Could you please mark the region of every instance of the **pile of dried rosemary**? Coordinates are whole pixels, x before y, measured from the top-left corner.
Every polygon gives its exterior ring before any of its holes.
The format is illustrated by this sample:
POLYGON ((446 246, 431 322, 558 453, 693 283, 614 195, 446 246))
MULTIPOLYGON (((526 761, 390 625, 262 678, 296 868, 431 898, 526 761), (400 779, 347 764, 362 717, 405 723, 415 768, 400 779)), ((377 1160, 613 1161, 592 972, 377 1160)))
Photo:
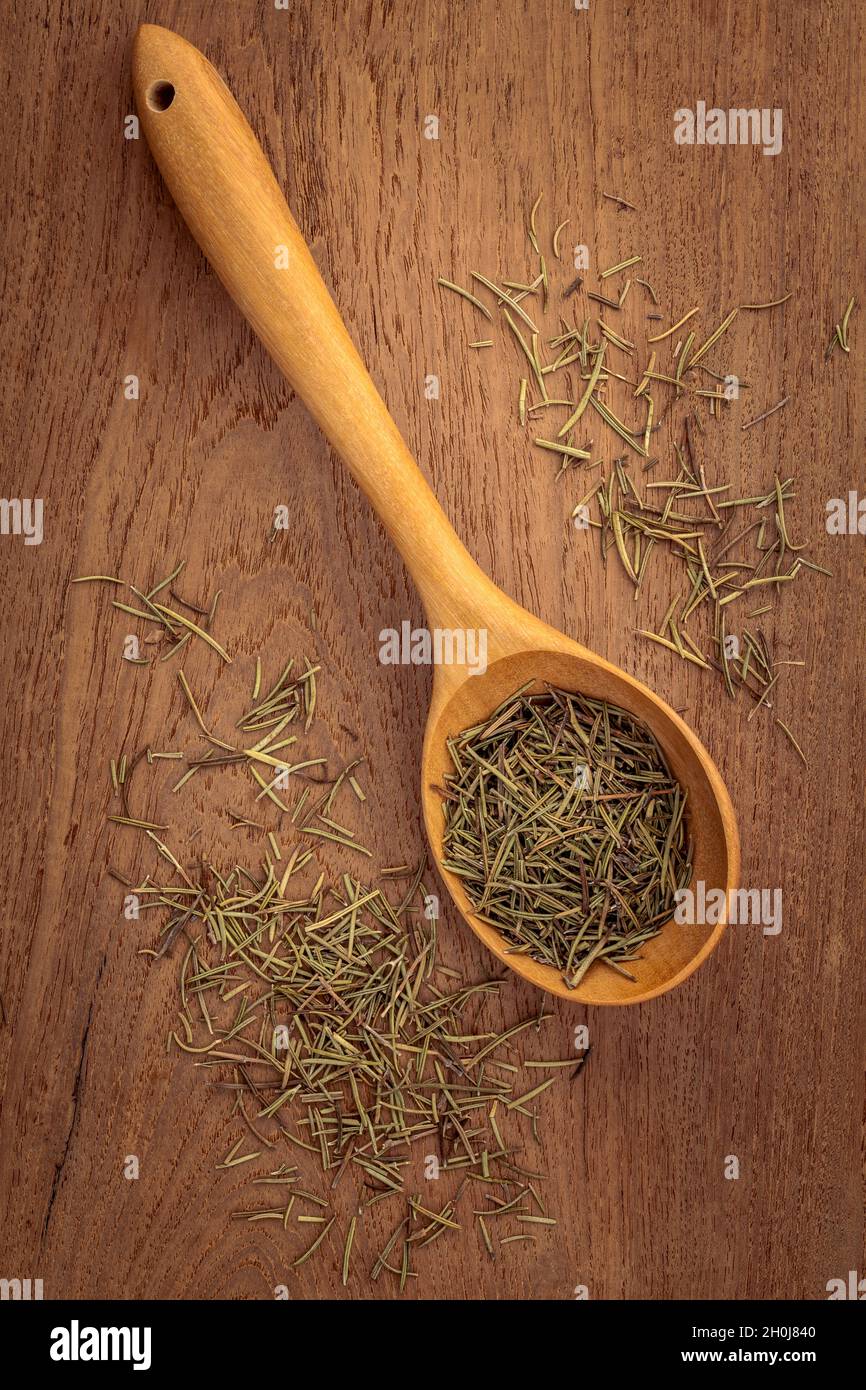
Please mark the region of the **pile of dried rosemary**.
MULTIPOLYGON (((578 275, 558 293, 560 313, 553 328, 544 323, 556 296, 538 225, 539 196, 530 213, 527 230, 532 269, 519 278, 472 273, 478 294, 440 276, 439 283, 493 323, 495 317, 481 295, 490 296, 521 367, 515 396, 519 424, 530 429, 535 447, 561 461, 557 478, 576 470, 604 469, 607 444, 618 450, 605 473, 570 513, 577 529, 599 528, 603 563, 612 548, 639 596, 653 552, 673 555, 685 570, 681 591, 664 596, 665 616, 657 632, 642 626, 640 634, 702 669, 718 669, 731 696, 743 687, 761 708, 775 701, 781 666, 804 663, 776 660, 767 632, 744 624, 773 610, 764 602, 734 631, 732 603, 773 596, 806 570, 830 573, 803 556, 804 544, 793 544, 787 530, 784 505, 794 497, 793 479, 779 480, 756 496, 732 498, 730 485, 713 486, 708 478, 702 414, 719 421, 751 386, 718 355, 728 349, 731 329, 739 315, 781 308, 792 294, 733 306, 710 331, 697 332, 699 305, 677 314, 668 327, 651 283, 633 272, 643 257, 632 253, 599 272, 594 290, 578 275), (707 636, 712 645, 707 654, 685 623, 701 607, 711 615, 707 636), (668 425, 671 468, 667 481, 646 482, 661 460, 661 428, 668 425), (639 487, 628 468, 630 456, 640 461, 639 487), (602 427, 602 441, 589 436, 589 420, 602 427), (613 327, 617 315, 629 316, 633 328, 613 327), (628 417, 638 407, 643 419, 634 425, 628 417), (594 498, 599 512, 593 519, 588 508, 594 498), (538 432, 540 419, 554 421, 538 432), (736 520, 750 523, 736 533, 736 520), (645 300, 637 313, 635 294, 645 300), (614 405, 614 391, 624 403, 614 405)), ((855 304, 851 298, 827 348, 849 352, 848 324, 855 304)), ((788 396, 742 423, 744 432, 761 423, 788 404, 788 396)), ((553 261, 561 261, 564 221, 551 234, 553 261)), ((775 720, 804 761, 805 756, 786 723, 775 720)), ((624 212, 636 210, 625 199, 605 193, 624 212)), ((473 348, 493 347, 494 338, 470 343, 473 348)), ((670 573, 655 567, 664 585, 670 573)))
MULTIPOLYGON (((669 554, 684 574, 657 630, 637 629, 640 636, 664 647, 695 666, 719 672, 732 699, 742 688, 755 703, 748 720, 769 700, 786 668, 805 665, 802 660, 778 657, 760 620, 774 609, 767 600, 806 569, 829 576, 830 572, 804 556, 805 545, 791 542, 784 507, 794 497, 793 478, 779 479, 762 495, 728 499, 729 487, 706 488, 702 468, 698 479, 686 453, 678 450, 678 470, 675 479, 649 483, 641 498, 621 459, 616 459, 608 477, 600 479, 574 509, 573 515, 599 531, 603 564, 612 546, 638 594, 653 547, 659 546, 669 554), (707 613, 710 648, 705 652, 687 626, 693 614, 707 613), (587 505, 596 501, 598 517, 590 518, 587 505), (665 499, 662 506, 648 495, 659 491, 665 499)), ((804 763, 806 756, 786 723, 776 716, 776 721, 804 763)))
MULTIPOLYGON (((358 758, 337 769, 319 756, 288 762, 288 749, 319 720, 315 667, 307 661, 298 676, 291 661, 263 695, 262 662, 257 659, 249 705, 231 741, 211 731, 184 675, 177 672, 183 698, 207 752, 145 749, 110 760, 111 789, 119 809, 107 818, 142 835, 158 864, 140 881, 110 867, 137 913, 160 918, 156 945, 143 950, 157 961, 175 950, 180 956, 178 1022, 167 1043, 193 1055, 218 1088, 231 1094, 242 1133, 216 1168, 226 1171, 249 1164, 256 1200, 233 1214, 240 1221, 274 1223, 287 1233, 287 1255, 297 1269, 319 1252, 332 1254, 344 1285, 391 1276, 400 1292, 417 1277, 420 1249, 470 1225, 490 1258, 556 1224, 541 1193, 544 1176, 526 1158, 527 1145, 540 1143, 535 1102, 563 1069, 575 1075, 587 1055, 519 1061, 514 1045, 552 1016, 541 1011, 497 1031, 484 1022, 484 1005, 500 994, 498 978, 468 985, 437 960, 437 914, 425 863, 384 868, 376 886, 343 872, 327 882, 317 854, 371 853, 359 843, 336 802, 347 795, 357 814, 367 798, 357 778, 358 758), (129 804, 135 769, 162 767, 164 760, 185 761, 185 770, 169 789, 176 795, 201 769, 237 768, 250 776, 262 819, 224 807, 231 829, 262 836, 260 863, 218 867, 206 853, 188 848, 203 832, 194 828, 183 851, 170 848, 169 826, 129 804), (292 782, 301 787, 291 806, 284 798, 292 782), (388 1208, 387 1236, 376 1239, 388 1208)), ((178 608, 163 613, 153 599, 170 581, 133 591, 137 603, 114 605, 156 628, 159 643, 182 643, 178 608)), ((134 781, 138 804, 152 805, 161 787, 134 781)), ((197 624, 186 629, 227 658, 225 651, 197 624)), ((111 576, 86 576, 90 580, 122 584, 111 576)))
POLYGON ((642 943, 659 932, 672 915, 676 891, 691 880, 691 858, 684 813, 686 800, 651 733, 623 709, 548 686, 544 694, 529 694, 527 685, 503 702, 490 718, 448 741, 455 770, 443 789, 445 867, 460 878, 481 920, 497 928, 514 951, 559 969, 567 986, 575 989, 594 961, 634 978, 620 962, 635 959, 642 943))
MULTIPOLYGON (((537 268, 523 279, 493 278, 475 271, 470 274, 480 287, 493 296, 524 369, 516 389, 519 424, 534 424, 540 415, 560 420, 549 436, 534 436, 535 446, 561 456, 560 474, 590 460, 598 451, 591 440, 580 442, 574 432, 583 418, 596 417, 651 468, 659 461, 650 455, 653 438, 668 415, 682 425, 685 413, 676 406, 704 404, 716 419, 750 384, 728 371, 720 371, 707 361, 740 312, 771 310, 789 301, 791 292, 771 300, 734 306, 701 342, 694 327, 686 328, 701 311, 698 305, 679 315, 670 326, 644 334, 648 351, 645 366, 635 369, 630 362, 638 356, 638 345, 612 326, 609 315, 622 312, 635 284, 649 303, 644 315, 649 328, 664 322, 657 294, 647 279, 625 275, 644 259, 635 253, 600 271, 597 290, 587 289, 581 274, 561 291, 561 302, 586 299, 581 322, 559 315, 558 326, 552 331, 535 321, 548 311, 553 292, 548 262, 540 246, 537 218, 541 194, 529 214, 528 239, 537 268), (641 402, 645 419, 634 428, 612 409, 606 395, 617 381, 630 389, 631 400, 641 402), (665 350, 672 349, 672 362, 663 364, 658 359, 665 350), (614 276, 626 276, 619 291, 612 288, 614 276), (666 402, 657 409, 656 398, 667 392, 666 402), (712 385, 701 384, 707 376, 712 385)), ((438 284, 456 293, 492 322, 493 316, 483 300, 455 282, 439 277, 438 284)), ((787 404, 787 398, 741 426, 747 430, 787 404)), ((847 348, 847 323, 853 301, 834 339, 847 348)), ((563 221, 552 235, 553 256, 559 261, 563 221)), ((492 338, 470 344, 477 348, 493 346, 492 338)), ((614 199, 624 208, 632 207, 621 199, 614 199)))
MULTIPOLYGON (((237 1140, 218 1168, 272 1159, 284 1145, 313 1161, 322 1178, 319 1191, 311 1191, 299 1166, 282 1162, 253 1179, 267 1200, 234 1213, 237 1219, 272 1222, 313 1240, 297 1251, 291 1263, 299 1268, 325 1243, 339 1219, 335 1191, 344 1178, 351 1189, 347 1218, 329 1246, 342 1260, 342 1282, 347 1284, 352 1257, 367 1259, 366 1275, 375 1281, 387 1271, 405 1288, 418 1249, 473 1221, 491 1259, 499 1246, 531 1238, 540 1226, 555 1226, 539 1191, 543 1175, 524 1165, 525 1136, 515 1132, 514 1119, 523 1115, 538 1138, 532 1101, 553 1083, 557 1069, 580 1067, 580 1058, 532 1062, 524 1085, 510 1048, 518 1033, 549 1018, 541 1012, 498 1034, 467 1020, 471 1007, 500 989, 498 979, 464 986, 454 972, 437 966, 435 934, 423 911, 411 911, 417 895, 425 902, 422 864, 396 906, 380 886, 371 888, 348 875, 327 888, 321 875, 311 891, 291 892, 289 868, 279 880, 271 863, 257 875, 238 867, 223 875, 210 864, 197 876, 175 863, 173 881, 131 888, 168 916, 160 929, 166 942, 182 931, 186 943, 180 970, 180 1026, 170 1039, 218 1077, 217 1086, 229 1090, 252 1141, 237 1140), (395 1207, 395 1225, 378 1252, 364 1236, 364 1217, 383 1201, 395 1207), (420 1181, 414 1146, 421 1145, 425 1176, 448 1197, 425 1197, 410 1187, 420 1181), (538 1082, 537 1071, 555 1073, 538 1082)), ((407 871, 385 870, 386 881, 407 871)))

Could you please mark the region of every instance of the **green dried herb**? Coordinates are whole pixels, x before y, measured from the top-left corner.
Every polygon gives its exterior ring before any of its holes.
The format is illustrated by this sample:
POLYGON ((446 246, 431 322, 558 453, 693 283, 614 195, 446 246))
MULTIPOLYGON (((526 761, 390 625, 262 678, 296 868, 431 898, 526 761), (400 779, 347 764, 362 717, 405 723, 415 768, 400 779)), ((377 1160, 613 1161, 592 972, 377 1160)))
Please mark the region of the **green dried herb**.
MULTIPOLYGON (((594 960, 610 966, 634 958, 641 943, 658 933, 673 911, 675 891, 689 881, 691 870, 683 791, 672 777, 653 735, 627 712, 607 703, 547 686, 544 693, 515 692, 485 721, 448 741, 455 772, 447 777, 443 791, 445 868, 460 878, 479 919, 497 928, 512 949, 557 968, 570 988, 575 988, 594 960)), ((508 1104, 517 1105, 537 1094, 538 1088, 508 1104)))

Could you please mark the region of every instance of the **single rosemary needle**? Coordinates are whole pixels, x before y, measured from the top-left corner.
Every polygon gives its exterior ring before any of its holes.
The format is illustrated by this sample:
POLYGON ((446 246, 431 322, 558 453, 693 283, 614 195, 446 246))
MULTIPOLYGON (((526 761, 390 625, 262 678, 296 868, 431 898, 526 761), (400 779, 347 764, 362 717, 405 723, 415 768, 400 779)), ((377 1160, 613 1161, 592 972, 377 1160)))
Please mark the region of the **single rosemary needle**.
POLYGON ((470 303, 481 312, 487 319, 492 321, 492 315, 486 306, 475 296, 469 291, 451 282, 440 276, 437 282, 440 286, 447 288, 459 295, 470 303))
POLYGON ((776 717, 775 723, 781 728, 801 759, 804 765, 808 767, 808 760, 802 748, 787 725, 780 719, 776 717))

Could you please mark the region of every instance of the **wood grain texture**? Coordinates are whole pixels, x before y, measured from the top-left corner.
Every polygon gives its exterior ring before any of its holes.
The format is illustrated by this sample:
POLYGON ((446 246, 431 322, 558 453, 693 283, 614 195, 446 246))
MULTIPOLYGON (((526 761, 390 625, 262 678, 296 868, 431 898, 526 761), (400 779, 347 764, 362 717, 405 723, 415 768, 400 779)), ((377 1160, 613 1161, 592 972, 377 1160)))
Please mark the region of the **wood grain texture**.
MULTIPOLYGON (((109 757, 188 736, 188 721, 170 662, 145 672, 119 660, 125 623, 96 588, 67 588, 73 576, 100 570, 144 583, 185 555, 188 593, 225 592, 217 632, 238 659, 228 668, 202 648, 184 660, 192 686, 227 729, 241 708, 258 651, 272 664, 311 647, 308 614, 315 607, 326 668, 321 695, 336 755, 367 756, 371 836, 380 863, 419 856, 423 839, 416 780, 430 672, 378 664, 378 631, 422 618, 419 602, 377 521, 188 238, 142 141, 125 141, 131 36, 142 18, 179 30, 222 71, 254 129, 393 416, 473 556, 508 594, 682 706, 731 787, 740 820, 746 885, 783 887, 784 928, 777 938, 735 927, 699 974, 671 994, 631 1010, 593 1011, 555 1004, 542 1054, 565 1055, 576 1022, 587 1021, 594 1050, 577 1083, 554 1086, 540 1101, 548 1199, 560 1226, 490 1266, 469 1230, 436 1243, 406 1297, 566 1299, 578 1283, 607 1298, 824 1296, 827 1279, 864 1266, 860 1157, 863 1107, 862 539, 824 535, 825 500, 857 487, 864 425, 858 319, 852 319, 852 357, 822 360, 830 330, 851 293, 863 300, 862 18, 856 7, 780 4, 648 5, 480 0, 472 5, 313 2, 294 6, 81 2, 27 7, 8 25, 9 77, 4 93, 6 242, 3 495, 46 499, 43 545, 0 536, 5 628, 1 695, 4 798, 0 1276, 42 1277, 47 1297, 267 1297, 284 1281, 297 1298, 372 1296, 356 1276, 344 1292, 330 1258, 288 1272, 298 1246, 228 1216, 245 1202, 245 1174, 213 1170, 239 1133, 228 1103, 188 1058, 164 1054, 175 1006, 176 970, 138 954, 149 929, 124 920, 107 859, 136 875, 151 866, 130 833, 106 828, 109 757), (571 219, 600 265, 639 250, 665 307, 702 305, 716 322, 731 304, 795 289, 783 314, 737 321, 735 342, 758 410, 791 393, 787 409, 744 435, 738 413, 706 434, 712 475, 749 490, 779 472, 798 476, 797 525, 835 577, 801 582, 777 608, 776 645, 808 666, 788 683, 779 711, 812 748, 807 773, 772 727, 634 636, 635 612, 658 619, 667 589, 634 604, 629 586, 567 524, 577 487, 531 450, 514 424, 514 362, 502 344, 479 359, 470 309, 443 299, 434 279, 524 267, 526 210, 542 186, 547 210, 571 219), (784 109, 784 150, 773 159, 745 147, 676 147, 672 111, 699 101, 784 109), (298 524, 268 545, 273 506, 285 501, 298 524), (642 210, 623 214, 601 192, 621 192, 642 210), (422 139, 426 114, 440 116, 440 140, 422 139), (139 1181, 123 1179, 125 1154, 141 1158, 139 1181), (141 400, 123 399, 127 374, 140 376, 141 400), (441 399, 424 399, 427 373, 441 377, 441 399), (724 1180, 727 1154, 740 1157, 740 1180, 724 1180)), ((226 787, 201 775, 176 799, 162 776, 135 784, 139 810, 170 817, 176 837, 198 825, 214 859, 239 849, 216 811, 226 787)), ((488 963, 443 896, 446 961, 477 979, 488 963)), ((490 1010, 491 1028, 529 1013, 538 996, 515 980, 490 1010)))

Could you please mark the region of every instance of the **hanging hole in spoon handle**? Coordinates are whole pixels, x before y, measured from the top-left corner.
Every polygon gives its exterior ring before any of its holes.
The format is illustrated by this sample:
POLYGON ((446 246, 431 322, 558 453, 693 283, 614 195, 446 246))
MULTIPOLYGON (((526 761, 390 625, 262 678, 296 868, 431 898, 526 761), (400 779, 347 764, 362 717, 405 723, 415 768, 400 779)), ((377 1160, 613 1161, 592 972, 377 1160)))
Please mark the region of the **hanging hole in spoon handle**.
POLYGON ((150 110, 156 112, 164 112, 171 106, 175 96, 175 89, 172 83, 158 80, 150 85, 146 94, 146 103, 150 110))

